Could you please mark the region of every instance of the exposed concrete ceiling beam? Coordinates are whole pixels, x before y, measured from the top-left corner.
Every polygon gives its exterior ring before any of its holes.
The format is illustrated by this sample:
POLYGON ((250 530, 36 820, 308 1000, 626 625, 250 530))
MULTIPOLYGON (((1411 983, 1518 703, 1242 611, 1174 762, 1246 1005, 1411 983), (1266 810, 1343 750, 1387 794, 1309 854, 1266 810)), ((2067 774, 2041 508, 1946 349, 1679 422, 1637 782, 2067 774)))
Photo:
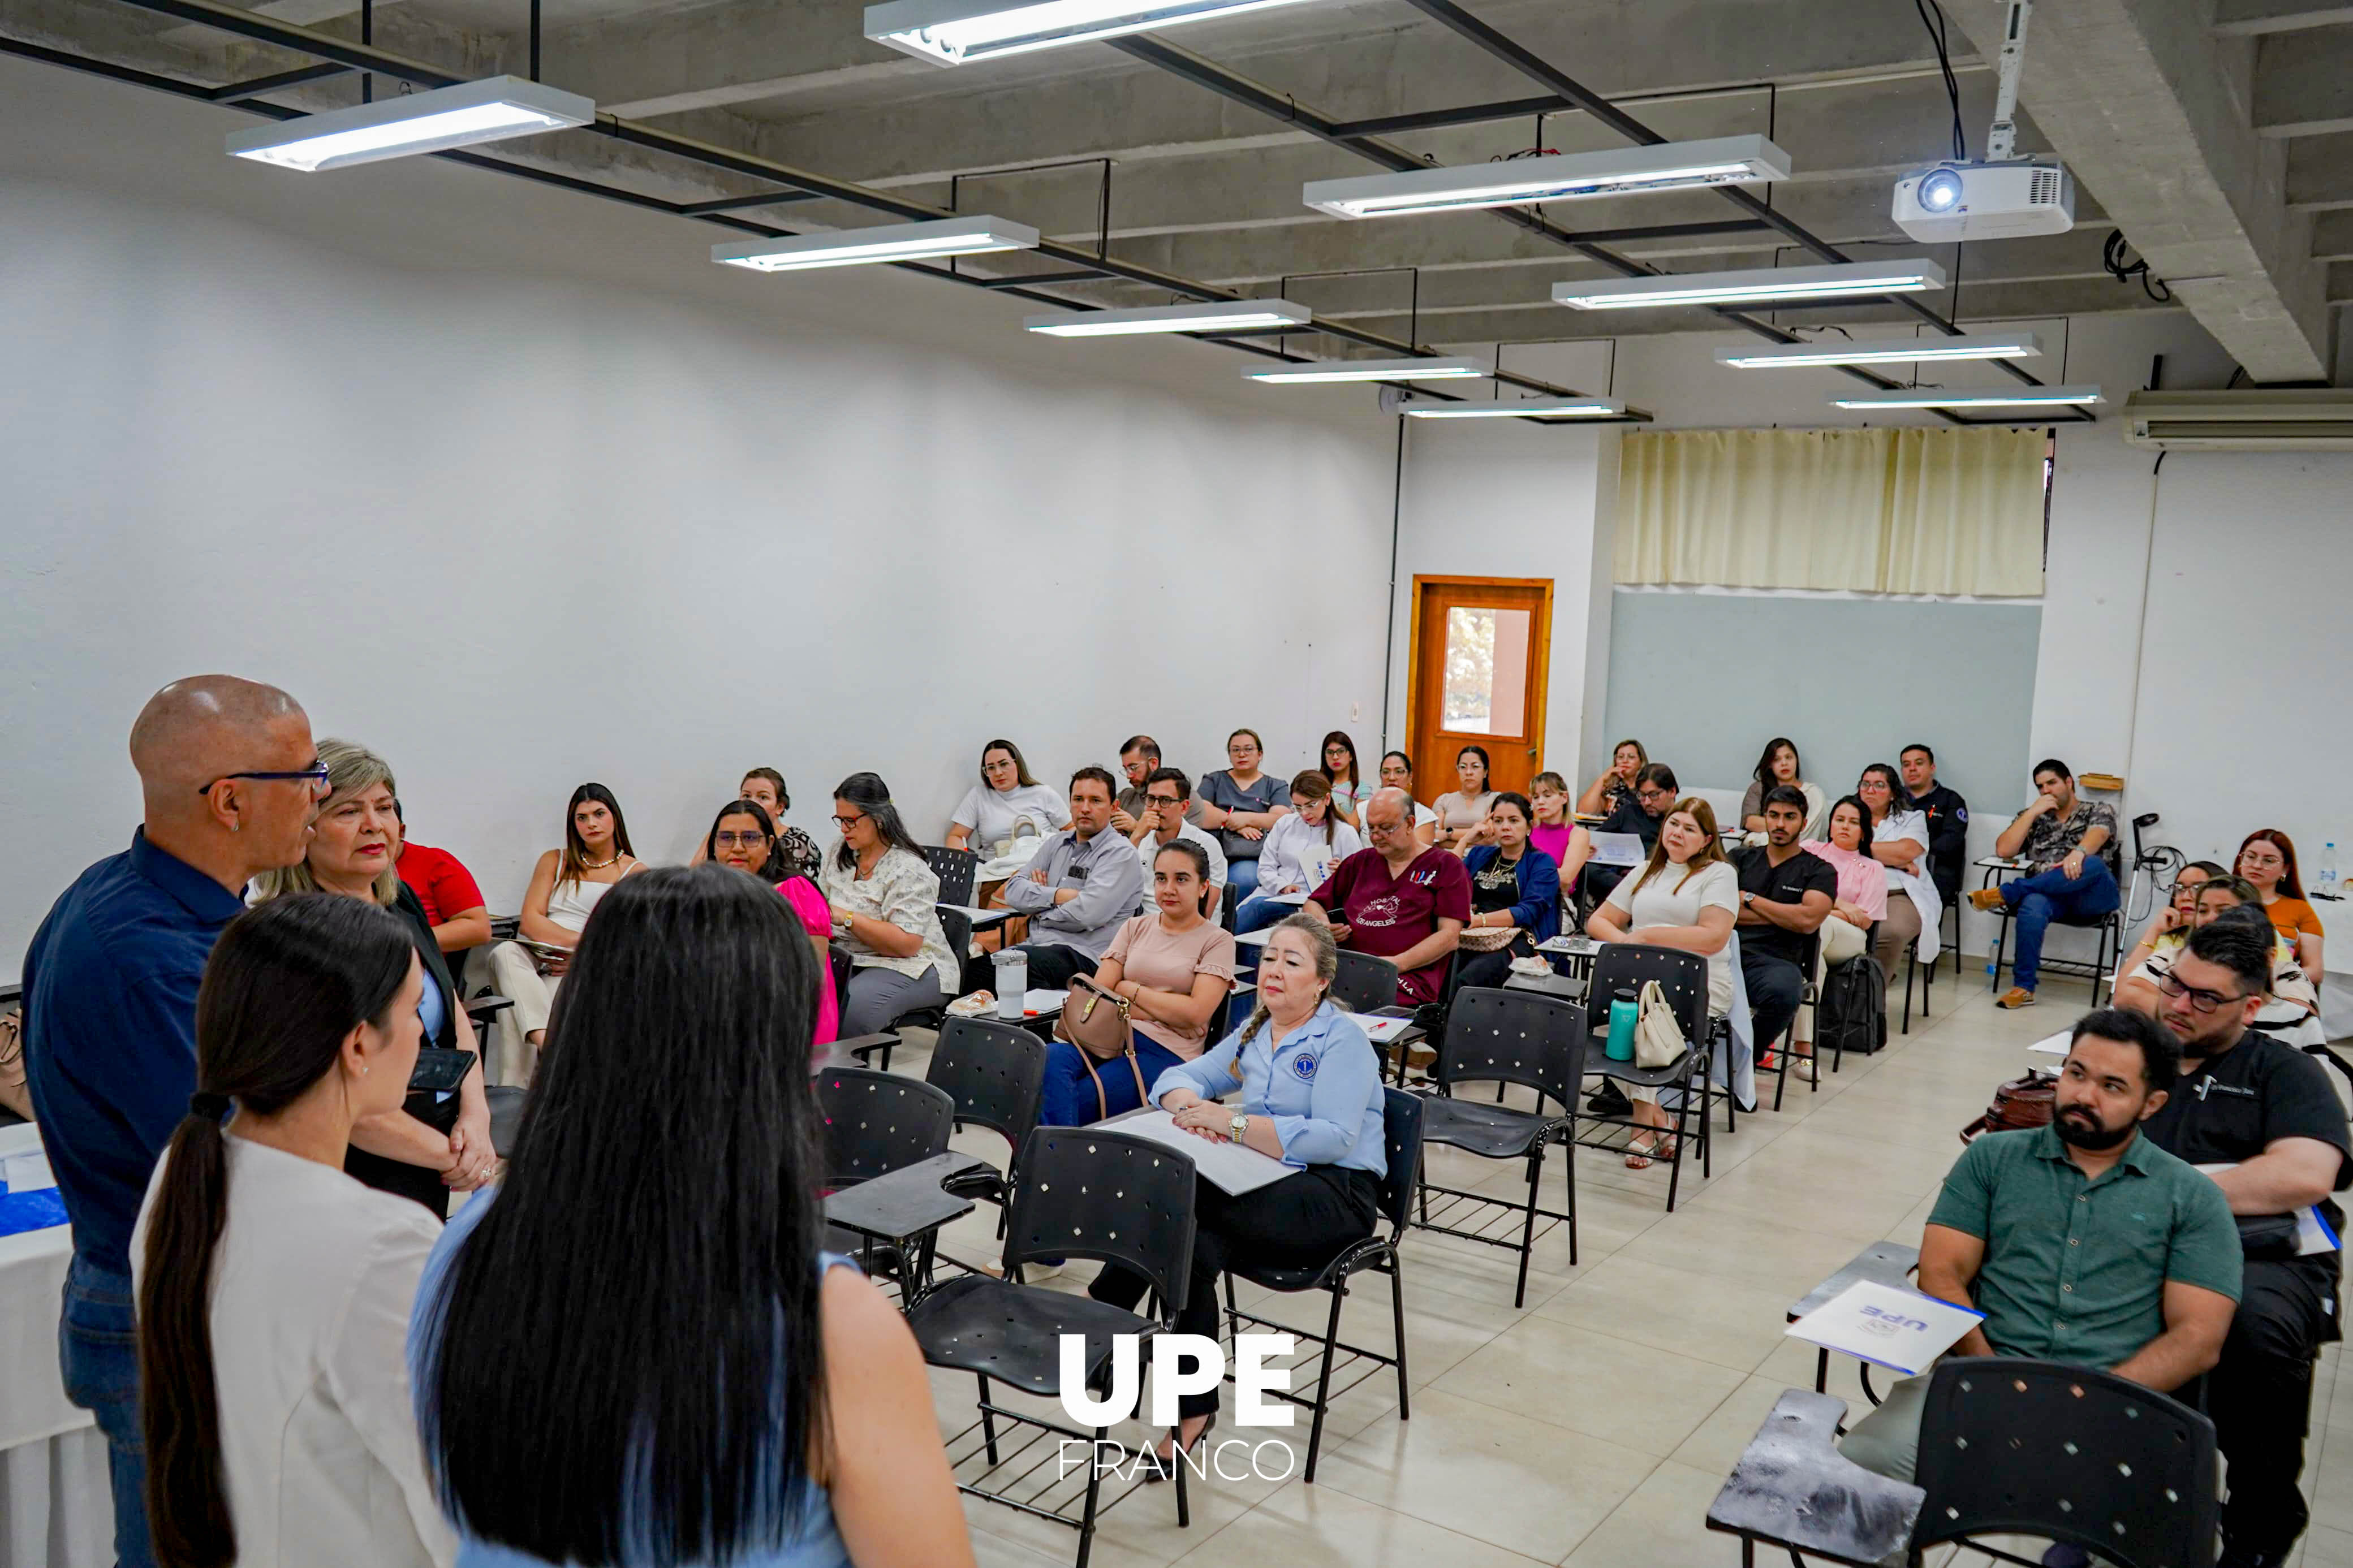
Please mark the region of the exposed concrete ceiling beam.
POLYGON ((2313 232, 2313 254, 2319 259, 2329 260, 2353 259, 2353 212, 2335 211, 2321 213, 2316 216, 2313 232))
POLYGON ((2293 32, 2353 23, 2353 5, 2324 5, 2313 0, 2217 0, 2212 31, 2223 36, 2252 36, 2293 32))
MULTIPOLYGON (((2201 323, 2257 383, 2326 380, 2330 331, 2322 268, 2310 256, 2310 220, 2287 209, 2287 151, 2246 123, 2238 85, 2207 28, 2212 0, 2070 0, 2037 9, 2021 81, 2021 99, 2084 186, 2094 192, 2133 245, 2201 323)), ((1947 9, 1982 50, 2000 38, 2006 7, 1998 0, 1953 0, 1947 9)))
POLYGON ((2297 209, 2314 210, 2353 206, 2353 133, 2297 139, 2287 144, 2286 196, 2290 205, 2297 209))
POLYGON ((2353 131, 2353 24, 2305 32, 2265 36, 2257 41, 2253 73, 2252 118, 2256 130, 2268 137, 2309 136, 2353 131))

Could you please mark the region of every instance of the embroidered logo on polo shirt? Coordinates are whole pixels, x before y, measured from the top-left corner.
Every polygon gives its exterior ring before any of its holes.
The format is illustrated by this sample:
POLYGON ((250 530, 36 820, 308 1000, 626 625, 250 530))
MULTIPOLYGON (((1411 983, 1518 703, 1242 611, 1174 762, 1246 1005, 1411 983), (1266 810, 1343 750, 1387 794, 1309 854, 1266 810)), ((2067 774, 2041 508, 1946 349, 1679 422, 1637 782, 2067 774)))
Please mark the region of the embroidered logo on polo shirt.
POLYGON ((1396 924, 1402 913, 1402 900, 1393 894, 1366 900, 1353 910, 1353 924, 1368 928, 1384 928, 1396 924))
POLYGON ((1316 1057, 1303 1053, 1294 1058, 1293 1067, 1294 1073, 1304 1081, 1313 1079, 1316 1070, 1316 1057))
POLYGON ((2202 1104, 2206 1101, 2210 1094, 2216 1093, 2255 1099, 2257 1091, 2252 1088, 2236 1085, 2222 1084, 2210 1078, 2201 1079, 2195 1087, 2193 1092, 2202 1104))

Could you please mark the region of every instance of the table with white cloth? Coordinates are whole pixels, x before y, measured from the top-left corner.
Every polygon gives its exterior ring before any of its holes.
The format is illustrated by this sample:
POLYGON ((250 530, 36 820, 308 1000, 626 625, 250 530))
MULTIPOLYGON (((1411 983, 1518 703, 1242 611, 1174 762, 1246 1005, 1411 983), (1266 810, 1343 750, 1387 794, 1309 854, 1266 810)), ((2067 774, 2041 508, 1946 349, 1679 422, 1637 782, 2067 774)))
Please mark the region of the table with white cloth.
MULTIPOLYGON (((70 1228, 61 1225, 0 1237, 0 1568, 100 1568, 113 1561, 111 1501, 106 1445, 90 1415, 69 1404, 61 1384, 57 1331, 64 1281, 71 1258, 70 1228)), ((0 1130, 0 1158, 40 1152, 37 1128, 26 1124, 0 1130)))

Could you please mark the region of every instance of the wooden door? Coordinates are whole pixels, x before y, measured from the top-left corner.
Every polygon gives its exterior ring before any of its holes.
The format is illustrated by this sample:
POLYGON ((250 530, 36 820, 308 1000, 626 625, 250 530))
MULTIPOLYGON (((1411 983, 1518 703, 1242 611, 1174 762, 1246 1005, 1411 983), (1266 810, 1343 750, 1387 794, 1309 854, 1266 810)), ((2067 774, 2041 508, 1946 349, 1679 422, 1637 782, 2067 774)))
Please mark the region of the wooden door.
POLYGON ((1414 579, 1407 752, 1413 758, 1418 798, 1426 804, 1460 786, 1455 763, 1463 745, 1481 745, 1489 753, 1492 788, 1525 793, 1543 754, 1552 580, 1417 575, 1414 579))

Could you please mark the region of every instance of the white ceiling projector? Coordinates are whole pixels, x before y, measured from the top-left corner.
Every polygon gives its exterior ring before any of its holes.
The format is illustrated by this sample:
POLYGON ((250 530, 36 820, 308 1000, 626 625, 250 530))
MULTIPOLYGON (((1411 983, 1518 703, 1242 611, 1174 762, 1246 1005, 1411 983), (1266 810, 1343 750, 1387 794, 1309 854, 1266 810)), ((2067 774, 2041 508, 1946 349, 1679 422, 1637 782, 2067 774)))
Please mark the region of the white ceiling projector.
POLYGON ((1915 240, 1931 243, 2010 238, 2063 233, 2073 227, 2074 186, 2065 166, 2052 158, 2025 158, 2000 162, 1942 163, 1905 174, 1894 185, 1892 216, 1896 225, 1915 240))

